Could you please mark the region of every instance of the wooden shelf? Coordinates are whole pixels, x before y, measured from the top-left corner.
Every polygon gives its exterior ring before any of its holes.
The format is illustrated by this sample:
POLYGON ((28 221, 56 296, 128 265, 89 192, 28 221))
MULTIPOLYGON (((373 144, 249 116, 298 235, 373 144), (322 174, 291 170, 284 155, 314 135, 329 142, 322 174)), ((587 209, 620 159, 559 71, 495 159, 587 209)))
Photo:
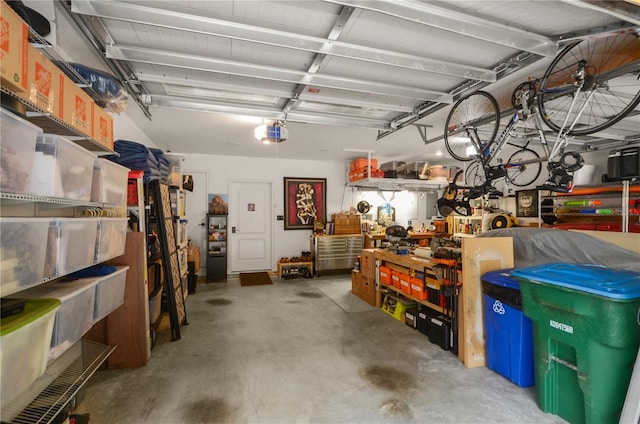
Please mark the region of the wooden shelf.
POLYGON ((430 269, 433 264, 431 260, 411 255, 398 255, 389 251, 384 250, 380 249, 376 249, 374 254, 375 258, 379 260, 391 262, 398 265, 423 272, 425 268, 430 269))

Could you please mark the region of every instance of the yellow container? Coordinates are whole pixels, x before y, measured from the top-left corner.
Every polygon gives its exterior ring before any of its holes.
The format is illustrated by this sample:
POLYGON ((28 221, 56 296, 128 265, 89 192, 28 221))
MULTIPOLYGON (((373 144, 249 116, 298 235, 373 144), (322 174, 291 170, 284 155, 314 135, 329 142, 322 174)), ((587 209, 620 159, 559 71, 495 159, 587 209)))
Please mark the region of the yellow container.
POLYGON ((408 308, 415 307, 417 306, 416 302, 396 296, 387 294, 385 297, 382 307, 382 310, 386 313, 390 315, 394 318, 403 322, 405 322, 405 313, 408 308))

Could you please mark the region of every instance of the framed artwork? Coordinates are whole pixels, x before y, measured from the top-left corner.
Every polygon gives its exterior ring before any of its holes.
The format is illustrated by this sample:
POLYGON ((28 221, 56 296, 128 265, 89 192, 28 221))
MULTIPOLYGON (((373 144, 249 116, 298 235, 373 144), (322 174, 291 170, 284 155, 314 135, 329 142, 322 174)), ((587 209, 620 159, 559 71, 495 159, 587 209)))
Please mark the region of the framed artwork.
POLYGON ((516 217, 538 217, 538 190, 521 190, 516 192, 516 217))
POLYGON ((208 194, 208 214, 224 215, 228 214, 228 194, 208 194))
POLYGON ((386 227, 390 225, 391 223, 395 221, 395 208, 390 206, 388 203, 384 205, 377 207, 377 221, 379 225, 386 227))
POLYGON ((284 203, 285 207, 284 224, 284 229, 288 230, 309 229, 313 230, 316 218, 326 223, 326 178, 298 178, 284 177, 284 203))

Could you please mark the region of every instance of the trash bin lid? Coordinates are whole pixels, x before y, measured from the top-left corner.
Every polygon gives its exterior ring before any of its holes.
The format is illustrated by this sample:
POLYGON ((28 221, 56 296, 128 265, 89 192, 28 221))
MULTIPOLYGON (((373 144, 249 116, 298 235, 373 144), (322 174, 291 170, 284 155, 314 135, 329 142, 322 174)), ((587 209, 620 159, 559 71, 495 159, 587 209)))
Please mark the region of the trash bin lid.
POLYGON ((564 287, 615 299, 626 300, 640 298, 640 273, 631 271, 613 269, 591 264, 550 263, 531 267, 514 269, 511 275, 521 279, 564 287))
POLYGON ((519 282, 510 275, 513 268, 509 268, 500 270, 490 271, 482 275, 481 280, 491 284, 499 286, 513 289, 520 290, 519 282))

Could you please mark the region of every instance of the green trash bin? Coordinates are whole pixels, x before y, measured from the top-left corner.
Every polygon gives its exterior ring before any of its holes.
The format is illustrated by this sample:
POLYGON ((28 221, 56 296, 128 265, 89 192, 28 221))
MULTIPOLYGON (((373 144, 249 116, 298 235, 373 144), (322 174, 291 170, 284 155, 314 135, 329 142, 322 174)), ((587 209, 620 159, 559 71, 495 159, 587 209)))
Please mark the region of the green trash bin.
POLYGON ((555 414, 572 423, 618 423, 640 343, 640 272, 615 270, 599 266, 557 263, 513 270, 512 275, 520 282, 524 313, 532 319, 534 343, 534 360, 537 404, 545 412, 555 414))

